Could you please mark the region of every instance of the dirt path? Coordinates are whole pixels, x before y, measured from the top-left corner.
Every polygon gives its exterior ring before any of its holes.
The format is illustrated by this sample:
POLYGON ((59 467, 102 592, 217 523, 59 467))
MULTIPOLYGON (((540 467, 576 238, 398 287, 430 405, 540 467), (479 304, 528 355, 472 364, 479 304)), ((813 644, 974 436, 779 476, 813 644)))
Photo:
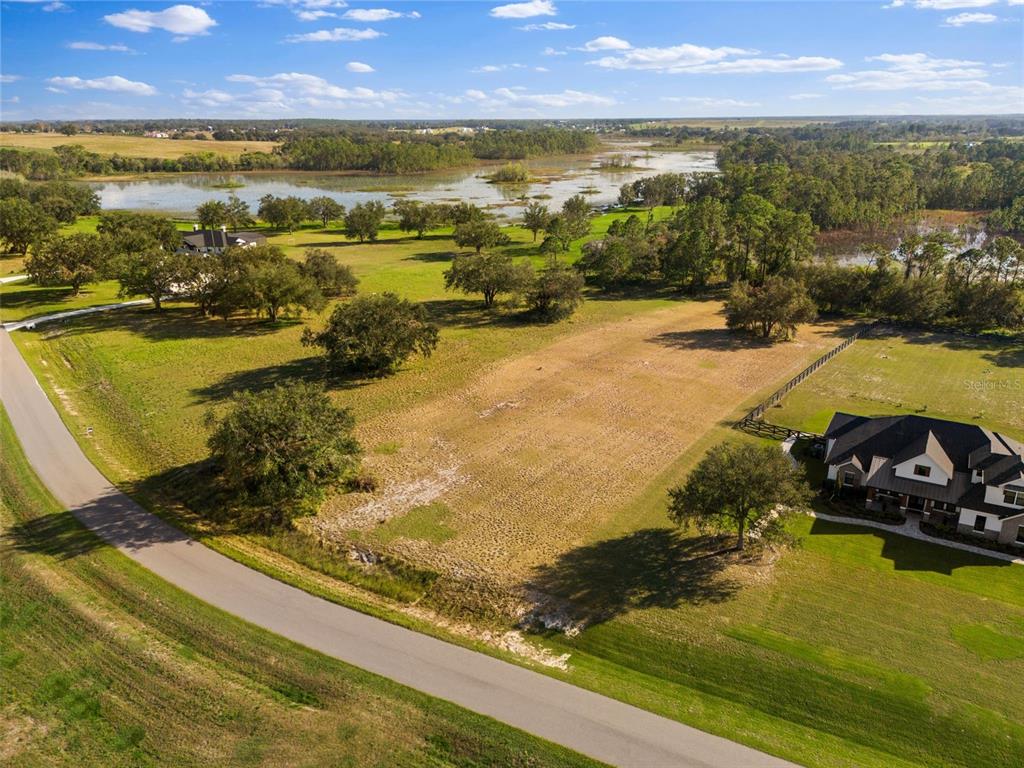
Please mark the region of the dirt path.
POLYGON ((361 430, 365 444, 395 441, 402 446, 393 456, 369 456, 368 463, 385 484, 373 500, 343 497, 330 506, 319 524, 325 530, 366 529, 429 502, 443 502, 452 512, 444 524, 459 533, 438 546, 414 541, 395 542, 421 559, 458 570, 473 566, 510 578, 584 541, 618 512, 631 505, 649 484, 712 427, 728 417, 753 393, 788 379, 820 351, 837 343, 834 325, 802 329, 796 342, 767 346, 743 342, 727 332, 718 302, 691 302, 571 335, 534 353, 481 372, 477 380, 456 393, 365 424, 361 430))

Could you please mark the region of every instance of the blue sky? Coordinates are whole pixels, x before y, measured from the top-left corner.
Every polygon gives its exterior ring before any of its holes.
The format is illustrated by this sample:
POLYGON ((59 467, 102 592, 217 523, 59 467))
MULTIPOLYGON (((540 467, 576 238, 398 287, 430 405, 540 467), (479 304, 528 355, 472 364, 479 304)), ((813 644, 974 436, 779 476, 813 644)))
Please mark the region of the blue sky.
POLYGON ((338 0, 273 0, 190 3, 1 0, 0 109, 4 120, 167 117, 281 118, 286 117, 387 118, 698 116, 1024 113, 1022 66, 1024 0, 879 0, 875 2, 566 2, 562 0, 527 0, 523 2, 342 2, 338 0))

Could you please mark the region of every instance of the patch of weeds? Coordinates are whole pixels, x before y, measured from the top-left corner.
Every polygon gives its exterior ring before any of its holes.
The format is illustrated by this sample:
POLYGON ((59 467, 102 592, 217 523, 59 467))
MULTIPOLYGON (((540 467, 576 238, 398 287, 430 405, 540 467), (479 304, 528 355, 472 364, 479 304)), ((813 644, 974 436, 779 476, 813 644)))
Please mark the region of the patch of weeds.
POLYGON ((441 544, 456 537, 457 531, 446 524, 451 516, 451 511, 443 502, 434 502, 415 507, 405 514, 391 518, 385 523, 377 528, 376 534, 381 542, 386 544, 398 538, 421 540, 436 544, 441 544))

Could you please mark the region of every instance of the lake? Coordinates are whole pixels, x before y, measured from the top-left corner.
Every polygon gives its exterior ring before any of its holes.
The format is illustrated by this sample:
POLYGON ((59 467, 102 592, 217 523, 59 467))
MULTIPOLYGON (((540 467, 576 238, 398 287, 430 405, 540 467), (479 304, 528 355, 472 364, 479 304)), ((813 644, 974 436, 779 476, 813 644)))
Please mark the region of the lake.
POLYGON ((489 184, 484 176, 499 166, 493 164, 414 175, 383 176, 349 175, 338 173, 290 172, 211 174, 182 174, 171 177, 88 183, 99 195, 103 209, 130 209, 158 211, 173 214, 191 214, 199 204, 213 199, 226 200, 232 192, 249 204, 254 212, 262 195, 311 197, 328 196, 346 206, 377 199, 388 204, 401 197, 430 202, 469 202, 496 209, 494 213, 516 216, 530 198, 540 199, 554 209, 574 194, 584 193, 593 206, 615 203, 621 185, 639 178, 665 172, 684 173, 717 171, 714 152, 653 151, 639 144, 619 145, 612 151, 584 158, 545 158, 523 162, 538 181, 524 184, 489 184), (611 170, 602 168, 601 162, 614 155, 627 155, 635 162, 632 168, 611 170), (227 183, 244 185, 233 189, 223 188, 227 183))

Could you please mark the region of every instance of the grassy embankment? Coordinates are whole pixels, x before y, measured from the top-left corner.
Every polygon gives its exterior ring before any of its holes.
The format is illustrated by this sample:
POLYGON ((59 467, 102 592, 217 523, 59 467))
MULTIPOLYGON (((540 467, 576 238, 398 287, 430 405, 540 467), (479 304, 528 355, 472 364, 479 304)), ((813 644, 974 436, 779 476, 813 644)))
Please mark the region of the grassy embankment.
POLYGON ((104 155, 167 159, 177 159, 187 154, 210 152, 237 159, 243 152, 271 152, 279 143, 268 141, 223 141, 184 139, 178 140, 108 134, 77 134, 70 137, 60 133, 22 133, 0 132, 0 147, 7 147, 38 150, 50 150, 59 145, 81 145, 88 151, 104 155))
MULTIPOLYGON (((693 442, 661 474, 638 479, 634 497, 587 536, 541 566, 532 576, 546 591, 569 598, 593 624, 576 638, 547 637, 548 648, 572 653, 569 672, 552 674, 751 745, 815 766, 1012 766, 1024 751, 1019 703, 1024 694, 1024 658, 1014 652, 1024 636, 1024 569, 878 532, 801 520, 792 526, 805 542, 772 564, 738 564, 723 558, 694 558, 695 542, 663 527, 664 489, 713 443, 730 434, 721 420, 694 424, 693 442)), ((16 338, 75 433, 97 426, 85 449, 112 478, 129 485, 201 457, 203 435, 197 420, 208 405, 220 402, 233 390, 316 373, 297 344, 300 324, 271 328, 247 321, 200 321, 184 306, 162 314, 134 311, 16 338)), ((439 288, 451 245, 441 232, 420 243, 385 232, 385 242, 362 246, 343 243, 336 234, 307 230, 278 239, 295 253, 314 242, 329 247, 362 278, 361 291, 392 289, 427 302, 443 326, 442 343, 433 359, 414 362, 391 380, 334 383, 339 401, 352 406, 363 425, 387 413, 404 414, 431 400, 458 397, 486 371, 583 338, 588 343, 664 312, 690 312, 672 297, 620 297, 589 302, 571 322, 555 326, 523 325, 482 313, 477 300, 445 295, 439 288)), ((710 400, 736 398, 727 410, 738 412, 756 395, 788 377, 782 368, 759 379, 743 368, 722 379, 699 378, 759 349, 690 350, 719 339, 713 331, 669 338, 694 366, 672 380, 673 407, 683 415, 696 406, 686 378, 696 380, 710 400)), ((983 377, 992 364, 982 353, 930 344, 921 360, 889 375, 931 389, 919 398, 932 411, 961 376, 983 377)), ((468 535, 457 516, 437 504, 411 517, 397 517, 387 536, 452 548, 468 535)), ((268 554, 243 537, 219 537, 217 541, 303 585, 344 602, 358 599, 345 586, 268 554)), ((365 444, 372 460, 401 456, 407 448, 398 432, 391 440, 365 444)), ((815 355, 814 347, 781 346, 787 368, 815 355)), ((369 608, 408 623, 396 606, 376 601, 369 608)), ((479 421, 484 437, 501 446, 505 432, 479 421)), ((1002 411, 1007 430, 1022 428, 1019 409, 1002 411)), ((611 369, 612 385, 627 402, 630 384, 611 369)), ((528 234, 518 232, 512 251, 532 253, 528 234)), ((858 342, 829 365, 839 365, 864 342, 858 342)), ((812 385, 831 369, 826 366, 802 386, 812 385)), ((660 429, 638 421, 632 432, 660 429)))
POLYGON ((589 760, 495 722, 346 665, 261 630, 189 597, 145 571, 86 531, 43 488, 25 460, 4 412, 0 412, 0 515, 5 533, 0 548, 3 602, 0 606, 0 726, 4 733, 0 760, 16 766, 81 766, 200 765, 247 766, 332 765, 573 766, 594 765, 589 760))

